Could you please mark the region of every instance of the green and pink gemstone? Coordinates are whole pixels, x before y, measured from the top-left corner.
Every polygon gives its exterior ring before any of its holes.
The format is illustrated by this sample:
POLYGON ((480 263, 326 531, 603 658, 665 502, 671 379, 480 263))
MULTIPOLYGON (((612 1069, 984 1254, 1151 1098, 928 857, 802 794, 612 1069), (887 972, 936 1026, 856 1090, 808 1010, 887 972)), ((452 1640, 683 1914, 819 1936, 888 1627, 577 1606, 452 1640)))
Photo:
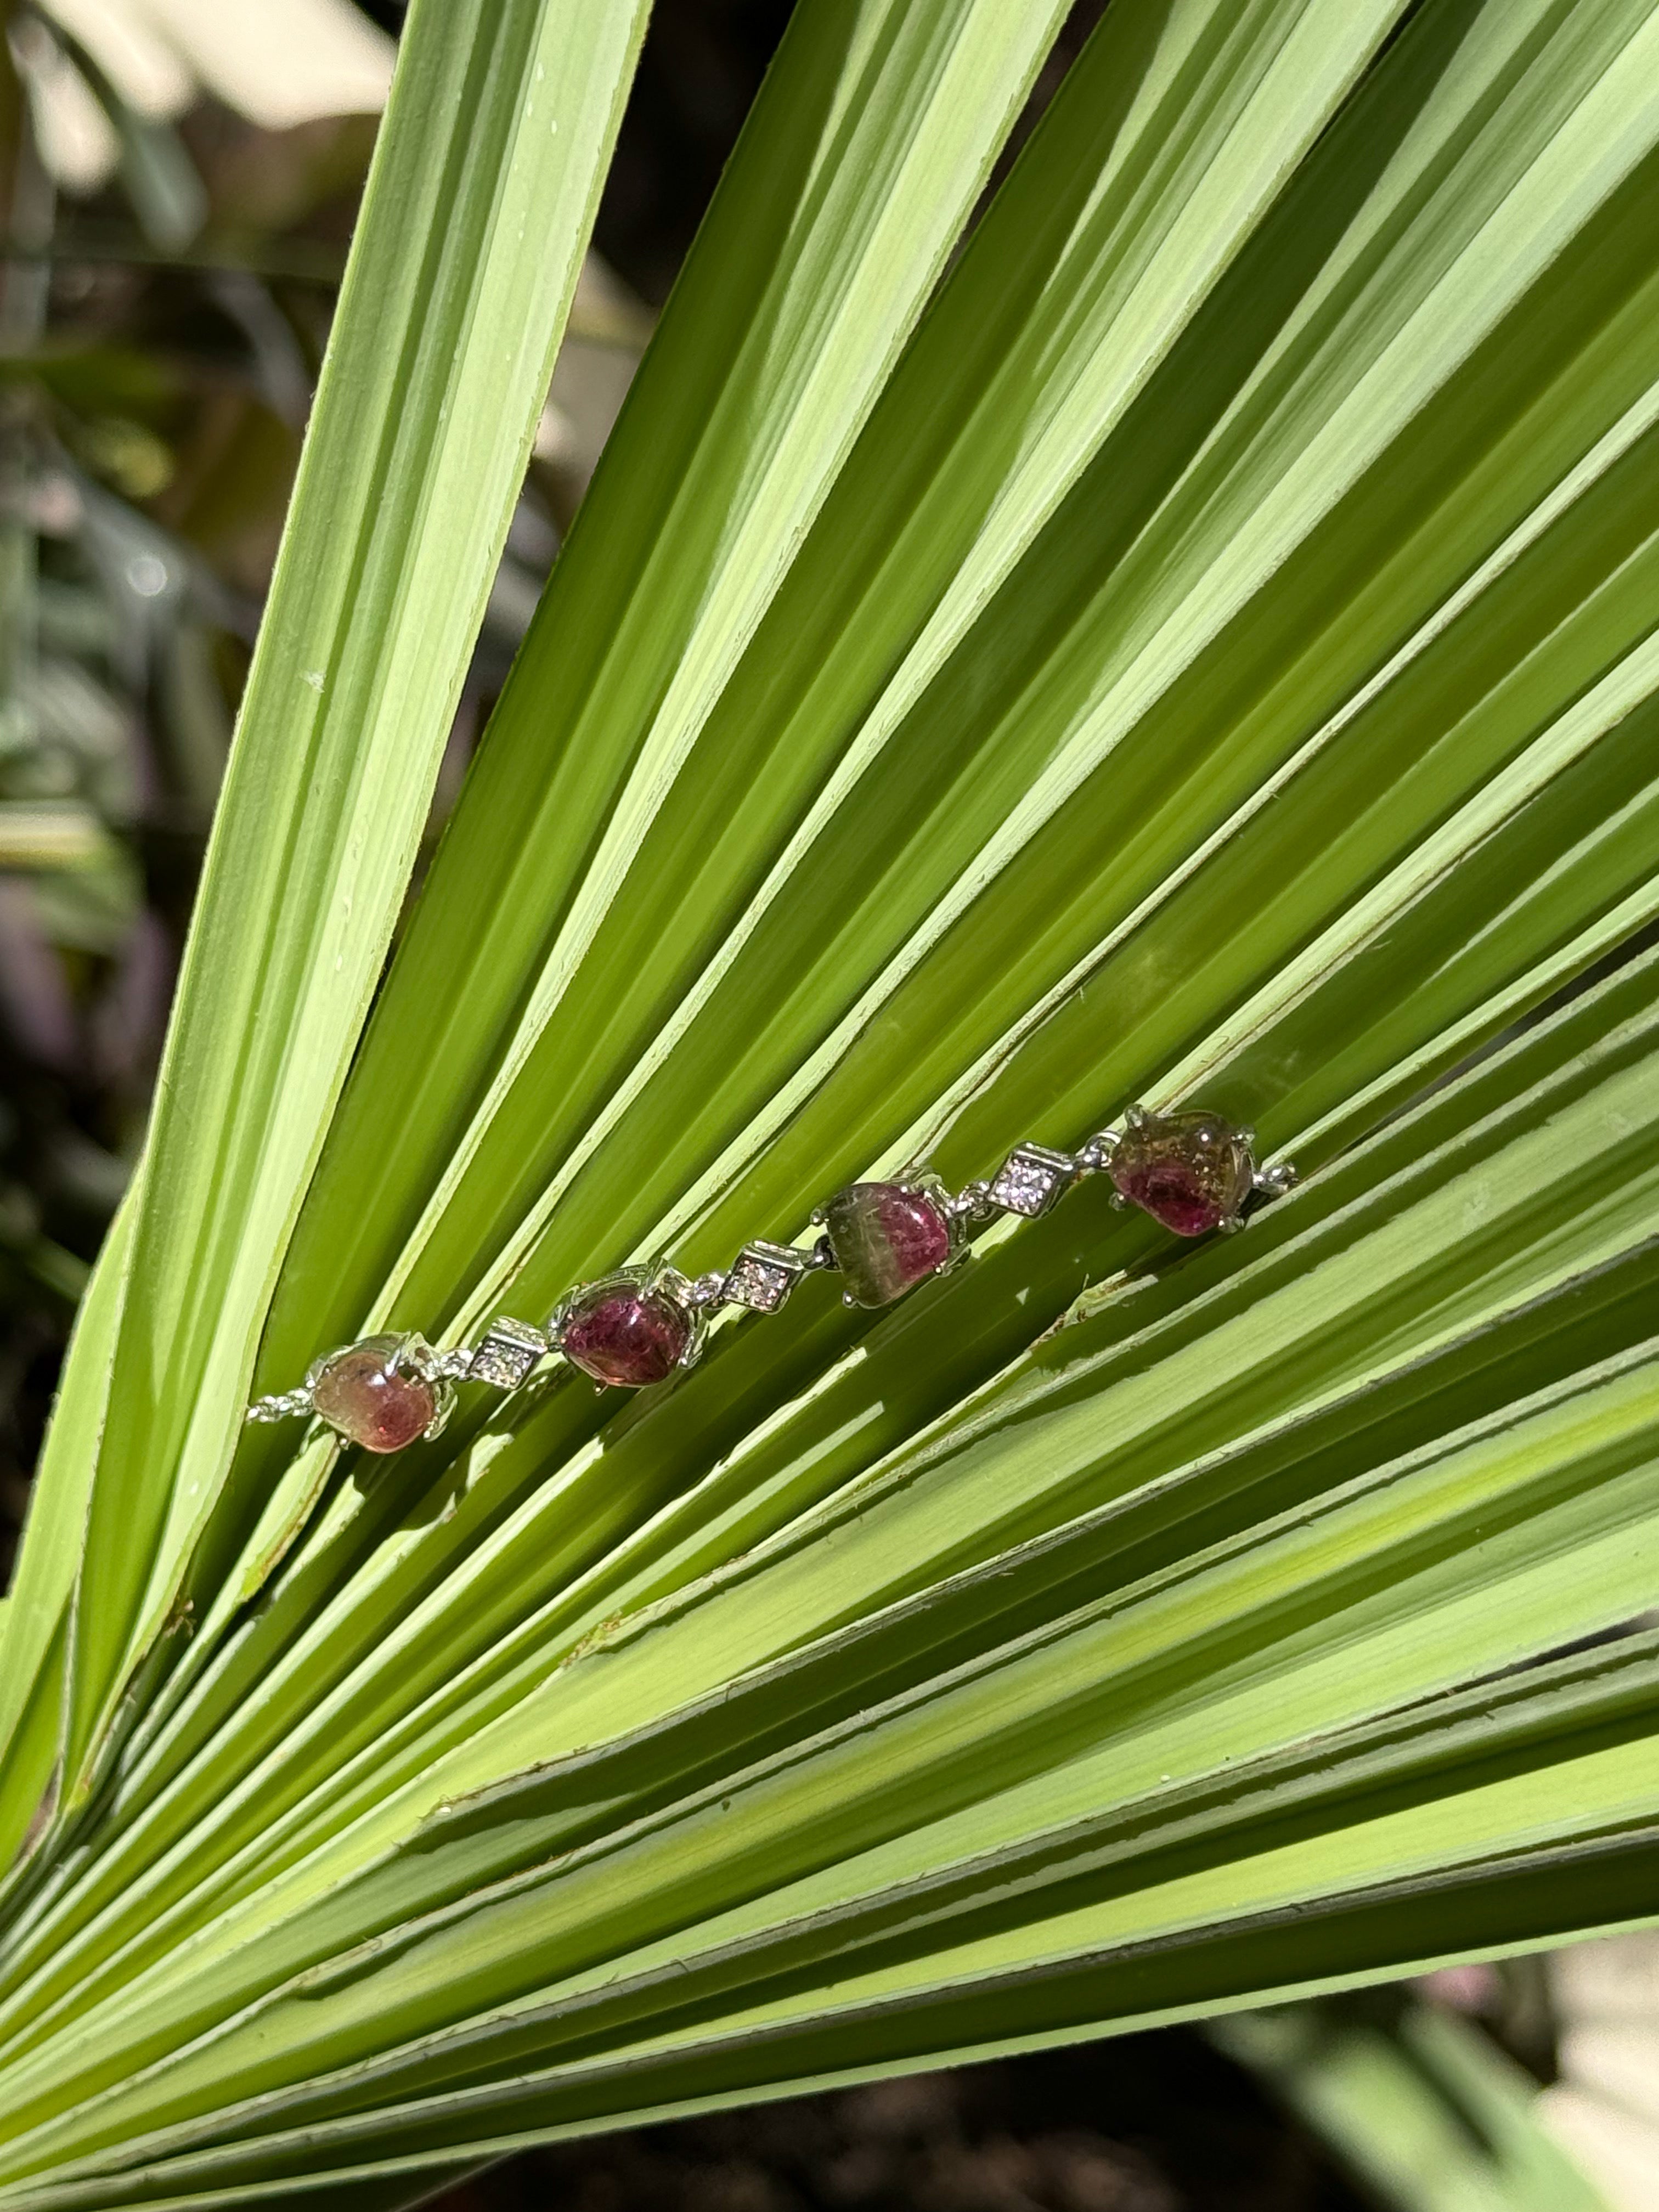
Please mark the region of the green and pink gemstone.
POLYGON ((630 1269, 578 1290, 556 1316, 556 1341, 566 1359, 601 1385, 633 1389, 660 1382, 696 1357, 702 1334, 702 1319, 672 1284, 630 1269))
POLYGON ((453 1395, 444 1379, 429 1371, 427 1349, 421 1339, 409 1335, 386 1334, 370 1338, 317 1361, 307 1382, 310 1402, 316 1413, 346 1440, 377 1455, 397 1452, 419 1438, 437 1436, 448 1416, 453 1395))
POLYGON ((1110 1155, 1109 1177, 1119 1194, 1182 1237, 1196 1237, 1218 1228, 1236 1227, 1255 1180, 1250 1135, 1214 1114, 1194 1110, 1158 1116, 1131 1109, 1125 1130, 1110 1155))
POLYGON ((877 1308, 892 1302, 956 1257, 960 1238, 942 1194, 913 1184, 858 1182, 842 1190, 813 1217, 823 1228, 834 1262, 842 1275, 848 1303, 877 1308))

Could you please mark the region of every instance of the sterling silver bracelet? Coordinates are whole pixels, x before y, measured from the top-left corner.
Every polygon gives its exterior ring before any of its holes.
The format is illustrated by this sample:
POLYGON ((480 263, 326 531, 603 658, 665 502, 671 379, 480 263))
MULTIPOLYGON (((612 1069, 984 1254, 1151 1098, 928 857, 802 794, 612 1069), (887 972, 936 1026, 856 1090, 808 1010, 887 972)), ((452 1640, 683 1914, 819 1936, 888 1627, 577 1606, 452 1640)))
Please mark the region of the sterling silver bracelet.
POLYGON ((1131 1106, 1121 1130, 1103 1129, 1073 1155, 1029 1142, 1015 1146, 994 1177, 951 1194, 936 1175, 921 1170, 898 1182, 861 1182, 845 1188, 811 1216, 822 1232, 810 1249, 759 1241, 746 1245, 728 1269, 690 1279, 671 1266, 623 1267, 567 1293, 543 1328, 504 1315, 493 1320, 477 1345, 437 1352, 416 1333, 378 1334, 319 1358, 298 1389, 256 1400, 246 1415, 253 1423, 314 1415, 346 1440, 382 1455, 438 1435, 450 1415, 457 1382, 476 1382, 513 1392, 543 1359, 555 1353, 602 1387, 640 1388, 662 1382, 700 1357, 710 1315, 723 1306, 775 1314, 809 1272, 838 1271, 848 1305, 879 1308, 966 1257, 973 1229, 1000 1214, 1040 1218, 1083 1176, 1105 1170, 1114 1185, 1114 1205, 1136 1206, 1183 1238, 1241 1228, 1247 1200, 1279 1195, 1297 1180, 1289 1162, 1257 1170, 1253 1133, 1203 1109, 1156 1115, 1131 1106))

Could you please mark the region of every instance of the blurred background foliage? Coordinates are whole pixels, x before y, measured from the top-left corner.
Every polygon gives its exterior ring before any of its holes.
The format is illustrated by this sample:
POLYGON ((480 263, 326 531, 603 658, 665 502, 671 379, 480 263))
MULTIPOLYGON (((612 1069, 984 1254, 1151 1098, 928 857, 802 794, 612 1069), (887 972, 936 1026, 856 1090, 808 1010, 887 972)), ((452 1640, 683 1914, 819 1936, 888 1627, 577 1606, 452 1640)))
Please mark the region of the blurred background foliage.
MULTIPOLYGON (((70 1314, 139 1145, 186 918, 390 68, 398 7, 311 0, 226 9, 193 0, 58 0, 6 9, 0 52, 0 208, 9 248, 0 281, 0 1582, 8 1571, 70 1314)), ((599 228, 621 270, 590 259, 440 781, 428 834, 435 835, 609 429, 663 296, 782 27, 786 5, 665 6, 599 228)))
MULTIPOLYGON (((0 0, 0 1587, 6 1580, 70 1319, 140 1145, 187 915, 322 355, 402 13, 398 0, 0 0)), ((1537 1960, 1435 1977, 1436 1985, 1236 2019, 1210 2039, 1186 2028, 533 2153, 446 2197, 448 2212, 558 2202, 580 2212, 688 2204, 707 2212, 915 2206, 926 2212, 1339 2212, 1371 2202, 1440 2212, 1588 2212, 1599 2200, 1562 2166, 1530 2167, 1539 2138, 1521 2122, 1534 2085, 1557 2080, 1559 2010, 1537 1960)), ((658 0, 570 323, 426 829, 429 851, 788 13, 790 0, 658 0)), ((1081 0, 1033 96, 1027 130, 1106 4, 1081 0)))

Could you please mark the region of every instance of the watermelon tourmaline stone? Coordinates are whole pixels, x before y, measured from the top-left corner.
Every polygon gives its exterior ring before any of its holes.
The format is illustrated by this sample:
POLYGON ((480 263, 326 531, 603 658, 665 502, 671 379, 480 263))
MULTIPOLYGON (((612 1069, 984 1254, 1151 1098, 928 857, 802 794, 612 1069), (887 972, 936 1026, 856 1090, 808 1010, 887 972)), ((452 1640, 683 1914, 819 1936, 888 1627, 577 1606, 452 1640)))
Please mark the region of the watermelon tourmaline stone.
POLYGON ((1196 1111, 1162 1116, 1147 1115, 1131 1121, 1111 1155, 1109 1176, 1119 1194, 1179 1236, 1198 1237, 1236 1218, 1253 1184, 1253 1162, 1249 1142, 1231 1124, 1214 1115, 1196 1111))
POLYGON ((369 1451, 384 1454, 400 1450, 422 1434, 438 1413, 437 1396, 432 1385, 416 1373, 400 1370, 396 1363, 406 1340, 398 1334, 373 1337, 328 1358, 315 1373, 309 1387, 315 1412, 340 1434, 369 1451))
POLYGON ((844 1188, 822 1209, 821 1218, 836 1266, 843 1273, 848 1297, 860 1306, 876 1307, 891 1302, 945 1263, 951 1253, 949 1224, 940 1208, 925 1196, 894 1184, 866 1182, 844 1188))
POLYGON ((635 1280, 616 1279, 594 1285, 580 1293, 563 1315, 559 1344, 566 1358, 600 1383, 625 1388, 642 1387, 665 1380, 681 1361, 690 1343, 694 1321, 684 1306, 660 1289, 652 1291, 635 1280))

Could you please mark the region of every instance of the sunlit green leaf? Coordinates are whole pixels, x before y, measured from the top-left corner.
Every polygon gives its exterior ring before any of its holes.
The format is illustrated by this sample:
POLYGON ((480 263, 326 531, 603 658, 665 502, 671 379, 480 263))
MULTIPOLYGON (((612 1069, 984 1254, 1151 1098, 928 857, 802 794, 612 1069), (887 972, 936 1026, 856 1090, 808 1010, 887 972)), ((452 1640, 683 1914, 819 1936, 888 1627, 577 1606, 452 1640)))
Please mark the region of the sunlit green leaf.
POLYGON ((413 16, 227 794, 122 1280, 106 1258, 83 1320, 5 1633, 8 1834, 21 1839, 0 1961, 0 2203, 21 2208, 231 2202, 337 2185, 396 2203, 447 2172, 555 2133, 1328 1989, 1651 1917, 1659 1790, 1654 1461, 1659 1436, 1659 9, 1651 0, 1115 1, 978 219, 975 208, 1064 11, 974 0, 803 0, 644 362, 378 993, 376 980, 640 27, 630 7, 411 12, 413 16), (1204 1101, 1304 1172, 1240 1237, 1180 1247, 1096 1179, 889 1312, 845 1310, 811 1277, 777 1318, 722 1319, 690 1373, 626 1406, 551 1374, 374 1470, 320 1432, 235 1429, 245 1390, 289 1388, 319 1350, 386 1325, 459 1344, 501 1305, 539 1321, 564 1289, 628 1258, 717 1268, 750 1235, 799 1237, 838 1180, 930 1158, 959 1183, 1025 1136, 1075 1147, 1135 1099, 1204 1101), (67 1686, 69 1802, 41 1821, 67 1686))

